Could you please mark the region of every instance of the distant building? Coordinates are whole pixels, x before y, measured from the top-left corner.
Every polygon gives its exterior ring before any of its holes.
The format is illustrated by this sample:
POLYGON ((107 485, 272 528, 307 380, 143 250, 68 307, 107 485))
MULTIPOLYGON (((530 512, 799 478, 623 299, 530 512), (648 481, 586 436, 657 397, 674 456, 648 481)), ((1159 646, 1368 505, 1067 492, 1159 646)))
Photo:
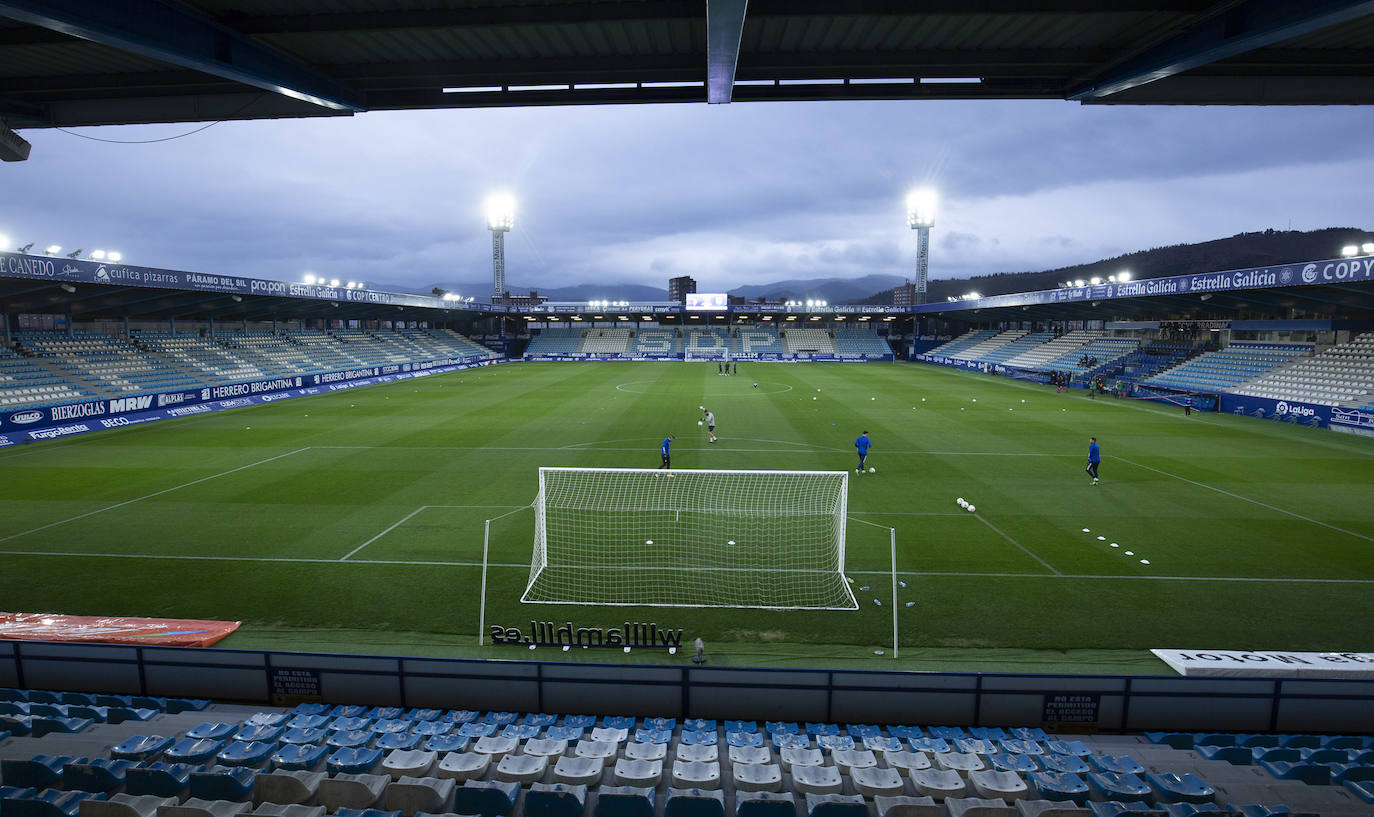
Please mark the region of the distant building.
POLYGON ((508 291, 499 296, 493 297, 493 304, 502 305, 524 308, 538 306, 546 302, 549 298, 539 296, 535 290, 531 290, 527 295, 523 295, 517 294, 513 295, 508 291))
POLYGON ((686 294, 697 293, 697 282, 689 276, 683 276, 670 279, 668 283, 668 300, 681 303, 686 301, 686 294))
POLYGON ((916 305, 917 299, 916 285, 911 283, 907 283, 893 288, 892 292, 893 296, 893 304, 896 306, 909 306, 916 305))

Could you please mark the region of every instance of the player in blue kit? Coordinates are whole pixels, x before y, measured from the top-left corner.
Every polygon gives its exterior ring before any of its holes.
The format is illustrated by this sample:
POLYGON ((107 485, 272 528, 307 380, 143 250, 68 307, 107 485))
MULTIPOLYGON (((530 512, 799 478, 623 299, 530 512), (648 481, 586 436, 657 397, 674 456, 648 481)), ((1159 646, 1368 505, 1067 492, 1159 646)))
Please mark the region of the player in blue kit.
POLYGON ((1086 469, 1087 473, 1092 477, 1092 485, 1098 485, 1098 470, 1101 460, 1100 449, 1095 437, 1090 437, 1090 443, 1088 451, 1088 459, 1086 469))
POLYGON ((859 466, 855 471, 861 474, 864 470, 864 466, 867 454, 872 444, 870 439, 866 430, 855 440, 854 444, 857 450, 859 459, 859 466))
POLYGON ((661 446, 661 453, 662 463, 659 470, 670 468, 670 448, 671 442, 676 438, 672 435, 668 435, 663 440, 661 446))

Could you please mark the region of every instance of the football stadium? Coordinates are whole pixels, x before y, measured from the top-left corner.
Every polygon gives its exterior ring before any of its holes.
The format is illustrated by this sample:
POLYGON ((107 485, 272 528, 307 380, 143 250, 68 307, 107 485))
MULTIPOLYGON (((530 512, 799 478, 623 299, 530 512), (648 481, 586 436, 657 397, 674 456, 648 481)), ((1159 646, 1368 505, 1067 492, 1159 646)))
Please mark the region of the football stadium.
MULTIPOLYGON (((1349 229, 1325 252, 1247 266, 1127 271, 936 297, 928 271, 939 196, 923 187, 906 198, 906 224, 917 237, 914 281, 855 303, 700 292, 681 276, 657 300, 564 300, 509 292, 504 241, 521 229, 512 200, 489 201, 492 291, 481 299, 311 275, 295 280, 127 263, 116 253, 0 246, 0 814, 4 817, 412 817, 417 814, 552 817, 1024 817, 1374 815, 1374 439, 1374 234, 1349 229)), ((27 160, 30 146, 12 129, 347 115, 364 111, 622 103, 1040 98, 1136 105, 1370 104, 1370 4, 1028 2, 887 4, 550 2, 515 4, 148 2, 127 4, 0 3, 5 160, 27 160), (893 27, 908 39, 888 50, 858 45, 893 27), (460 60, 462 37, 481 35, 489 54, 460 60), (553 29, 580 55, 554 54, 553 29)))

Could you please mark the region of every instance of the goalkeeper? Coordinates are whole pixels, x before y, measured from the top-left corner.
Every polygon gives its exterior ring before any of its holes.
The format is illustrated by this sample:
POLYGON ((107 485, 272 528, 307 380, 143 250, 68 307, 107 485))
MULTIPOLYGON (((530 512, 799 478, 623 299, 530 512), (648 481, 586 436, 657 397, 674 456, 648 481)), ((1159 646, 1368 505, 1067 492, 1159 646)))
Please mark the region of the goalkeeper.
POLYGON ((662 462, 659 470, 670 468, 670 450, 671 442, 676 438, 672 435, 668 435, 663 440, 661 446, 661 454, 662 462))
POLYGON ((717 437, 714 433, 715 421, 715 415, 709 410, 703 409, 705 413, 703 418, 698 423, 699 426, 704 424, 707 428, 708 434, 708 442, 713 443, 717 441, 717 437))

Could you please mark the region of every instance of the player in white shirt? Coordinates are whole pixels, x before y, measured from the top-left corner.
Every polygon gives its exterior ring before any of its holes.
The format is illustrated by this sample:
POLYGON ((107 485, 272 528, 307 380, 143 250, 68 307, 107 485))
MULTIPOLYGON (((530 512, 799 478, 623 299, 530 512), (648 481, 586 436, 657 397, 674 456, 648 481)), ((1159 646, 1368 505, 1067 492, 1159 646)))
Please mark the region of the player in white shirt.
POLYGON ((713 443, 717 441, 717 437, 714 433, 715 421, 715 415, 710 411, 705 409, 705 414, 699 424, 705 424, 708 431, 708 442, 713 443))

